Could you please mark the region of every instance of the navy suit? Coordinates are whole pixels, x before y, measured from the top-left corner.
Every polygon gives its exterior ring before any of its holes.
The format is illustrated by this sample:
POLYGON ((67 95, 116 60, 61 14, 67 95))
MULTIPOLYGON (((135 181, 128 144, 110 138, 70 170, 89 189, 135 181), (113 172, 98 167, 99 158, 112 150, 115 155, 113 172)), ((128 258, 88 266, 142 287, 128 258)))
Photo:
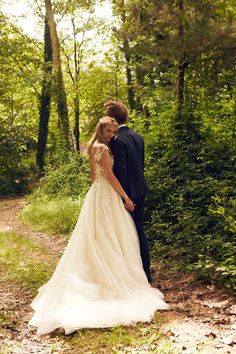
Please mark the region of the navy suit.
POLYGON ((109 143, 114 157, 114 173, 127 194, 132 200, 136 206, 134 212, 131 213, 133 219, 137 230, 140 244, 140 251, 144 270, 146 274, 148 281, 151 282, 150 267, 150 259, 147 240, 144 231, 143 225, 144 203, 145 195, 148 190, 144 176, 144 145, 143 138, 138 134, 127 126, 124 126, 118 129, 118 135, 109 143))

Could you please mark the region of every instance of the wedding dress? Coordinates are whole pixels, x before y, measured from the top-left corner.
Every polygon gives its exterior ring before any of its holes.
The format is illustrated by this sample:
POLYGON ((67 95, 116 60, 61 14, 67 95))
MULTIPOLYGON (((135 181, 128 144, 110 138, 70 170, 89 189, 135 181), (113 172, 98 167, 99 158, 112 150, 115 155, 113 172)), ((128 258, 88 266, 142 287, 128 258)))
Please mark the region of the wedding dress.
POLYGON ((88 192, 81 210, 80 215, 72 235, 51 279, 39 289, 37 295, 32 302, 31 306, 35 312, 28 325, 37 327, 37 334, 46 334, 57 328, 64 328, 66 335, 80 328, 96 328, 135 324, 139 321, 148 322, 152 320, 154 313, 157 309, 168 309, 168 305, 164 302, 162 293, 157 289, 152 288, 148 282, 142 267, 137 233, 131 216, 124 206, 121 198, 108 181, 105 176, 100 162, 103 151, 109 148, 102 144, 94 148, 93 162, 96 178, 88 192))

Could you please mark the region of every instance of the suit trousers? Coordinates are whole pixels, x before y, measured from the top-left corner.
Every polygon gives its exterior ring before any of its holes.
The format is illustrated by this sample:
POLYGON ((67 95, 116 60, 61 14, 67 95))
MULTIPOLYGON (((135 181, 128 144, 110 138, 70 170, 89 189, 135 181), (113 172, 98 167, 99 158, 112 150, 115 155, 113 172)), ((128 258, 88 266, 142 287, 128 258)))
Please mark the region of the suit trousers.
POLYGON ((151 280, 150 264, 150 260, 149 249, 147 239, 144 232, 143 220, 144 218, 144 207, 145 197, 140 197, 142 198, 132 199, 135 205, 135 209, 134 210, 131 214, 135 224, 137 231, 139 239, 140 246, 141 260, 142 258, 143 268, 144 270, 146 275, 149 282, 150 283, 152 279, 151 280))

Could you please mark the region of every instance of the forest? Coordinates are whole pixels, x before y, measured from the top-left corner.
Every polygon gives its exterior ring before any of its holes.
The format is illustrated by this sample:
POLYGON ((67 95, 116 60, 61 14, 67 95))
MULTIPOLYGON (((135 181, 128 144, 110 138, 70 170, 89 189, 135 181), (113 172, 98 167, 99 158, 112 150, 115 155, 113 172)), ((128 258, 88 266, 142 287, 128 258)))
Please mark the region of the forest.
POLYGON ((1 140, 0 145, 1 157, 0 194, 4 196, 29 195, 29 203, 21 216, 40 230, 47 228, 52 233, 69 233, 75 224, 83 198, 90 184, 87 159, 84 153, 85 145, 104 111, 103 104, 110 99, 121 100, 129 106, 129 125, 143 136, 145 141, 145 173, 150 190, 146 202, 145 224, 153 258, 175 261, 186 270, 195 271, 198 275, 233 290, 236 285, 236 240, 236 128, 235 63, 236 49, 234 1, 186 0, 173 1, 115 0, 111 2, 113 17, 111 23, 95 16, 96 1, 77 0, 69 1, 36 1, 34 9, 44 40, 33 38, 26 34, 2 12, 1 17, 1 87, 0 110, 1 140))
POLYGON ((187 348, 193 353, 226 353, 215 348, 231 348, 236 342, 230 334, 235 328, 235 303, 232 297, 236 290, 236 61, 236 0, 62 0, 29 0, 30 14, 25 20, 36 23, 36 34, 30 35, 2 8, 6 1, 0 0, 0 93, 0 280, 2 300, 0 320, 3 342, 2 353, 63 353, 137 353, 176 354, 187 348), (171 314, 157 315, 151 324, 96 331, 83 329, 77 335, 66 338, 59 333, 40 342, 30 331, 26 332, 30 302, 38 289, 49 277, 77 221, 84 198, 91 184, 86 146, 98 121, 104 114, 104 104, 110 100, 120 100, 129 108, 129 126, 143 136, 145 144, 145 175, 149 189, 145 205, 145 231, 148 238, 153 270, 172 308, 171 314), (162 329, 163 322, 170 323, 178 316, 178 329, 162 329), (187 336, 180 324, 187 322, 190 327, 191 339, 186 341, 187 336), (203 321, 214 327, 204 327, 204 338, 199 333, 203 321), (205 344, 208 351, 200 351, 205 344))

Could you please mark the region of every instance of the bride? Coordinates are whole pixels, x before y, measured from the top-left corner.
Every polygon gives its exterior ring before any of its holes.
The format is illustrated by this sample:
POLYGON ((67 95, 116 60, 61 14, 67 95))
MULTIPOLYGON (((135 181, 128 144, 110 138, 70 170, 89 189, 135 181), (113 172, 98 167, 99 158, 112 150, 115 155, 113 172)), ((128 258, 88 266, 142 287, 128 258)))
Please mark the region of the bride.
POLYGON ((80 328, 100 328, 134 324, 139 321, 150 322, 157 309, 166 309, 170 307, 163 301, 163 295, 158 289, 152 288, 148 282, 142 266, 138 238, 132 218, 126 208, 131 210, 135 207, 112 172, 113 161, 109 147, 109 141, 115 136, 118 125, 114 118, 106 116, 99 120, 94 135, 90 141, 88 148, 91 176, 93 183, 87 194, 74 230, 66 248, 50 280, 39 289, 37 295, 31 303, 34 314, 28 325, 37 327, 37 334, 41 335, 51 332, 57 328, 63 328, 66 335, 80 328))

